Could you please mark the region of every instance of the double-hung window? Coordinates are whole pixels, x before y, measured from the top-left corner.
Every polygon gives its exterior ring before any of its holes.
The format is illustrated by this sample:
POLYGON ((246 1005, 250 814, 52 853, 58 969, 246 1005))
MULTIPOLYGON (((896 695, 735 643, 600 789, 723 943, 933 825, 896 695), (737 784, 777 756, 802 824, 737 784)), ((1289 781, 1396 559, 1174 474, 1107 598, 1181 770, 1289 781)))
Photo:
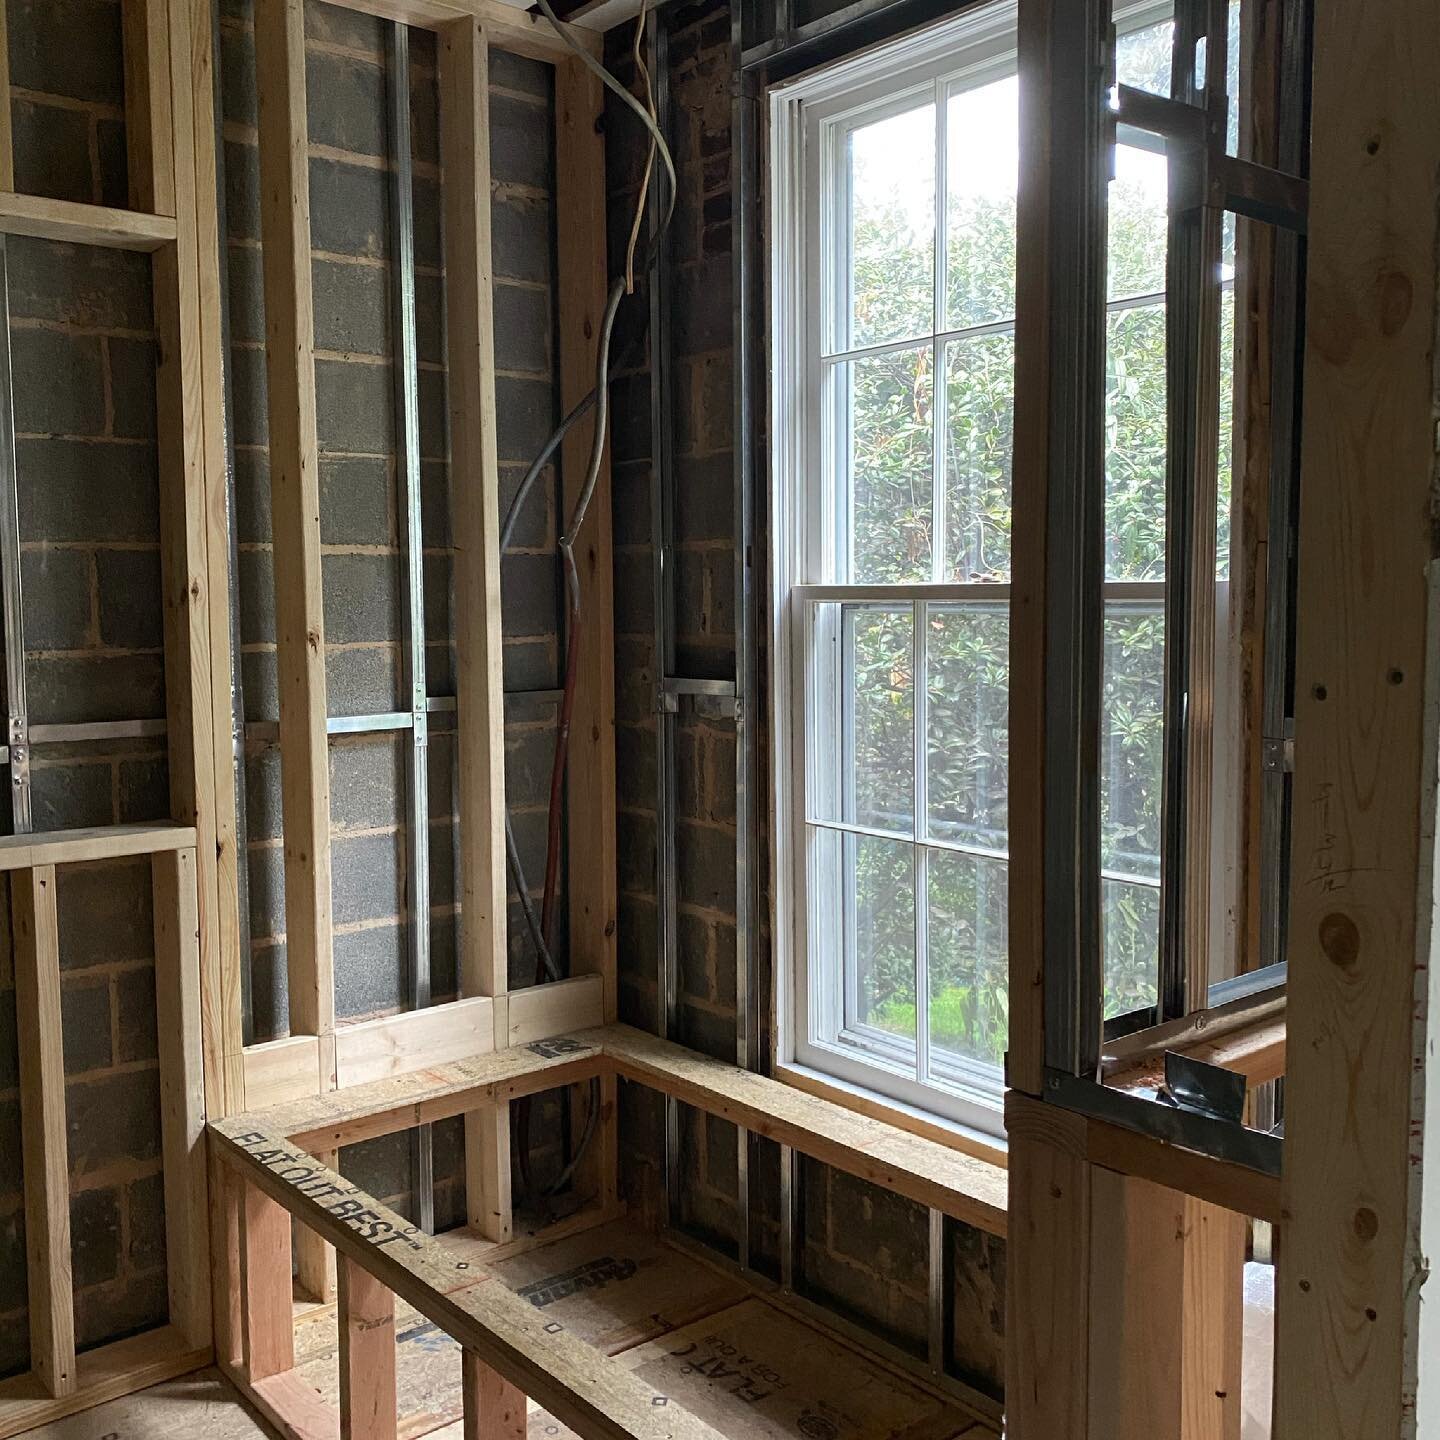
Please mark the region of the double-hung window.
POLYGON ((777 940, 782 969, 782 1058, 986 1130, 995 1130, 1007 1020, 1007 685, 1018 113, 1013 5, 993 5, 775 92, 772 100, 773 346, 777 940))
MULTIPOLYGON (((776 933, 780 1059, 985 1131, 997 1131, 1008 1023, 1008 676, 1018 108, 1014 5, 996 3, 779 88, 771 96, 773 649, 776 933)), ((1100 769, 1105 1013, 1120 1025, 1154 1011, 1160 977, 1162 782, 1165 752, 1166 354, 1167 156, 1121 141, 1111 189, 1107 385, 1105 630, 1100 769)), ((1144 0, 1124 8, 1118 59, 1127 80, 1169 60, 1167 6, 1144 0)), ((1223 583, 1227 495, 1222 494, 1217 549, 1223 583)))

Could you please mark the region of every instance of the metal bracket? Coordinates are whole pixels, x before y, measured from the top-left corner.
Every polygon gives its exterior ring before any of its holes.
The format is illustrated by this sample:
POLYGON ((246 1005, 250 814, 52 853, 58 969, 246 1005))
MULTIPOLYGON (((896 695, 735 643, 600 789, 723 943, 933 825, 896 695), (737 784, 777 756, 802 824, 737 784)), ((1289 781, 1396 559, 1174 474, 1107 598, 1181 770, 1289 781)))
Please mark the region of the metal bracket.
POLYGON ((1280 737, 1262 737, 1262 767, 1266 772, 1285 773, 1294 773, 1294 749, 1293 722, 1287 720, 1286 729, 1288 733, 1280 737))

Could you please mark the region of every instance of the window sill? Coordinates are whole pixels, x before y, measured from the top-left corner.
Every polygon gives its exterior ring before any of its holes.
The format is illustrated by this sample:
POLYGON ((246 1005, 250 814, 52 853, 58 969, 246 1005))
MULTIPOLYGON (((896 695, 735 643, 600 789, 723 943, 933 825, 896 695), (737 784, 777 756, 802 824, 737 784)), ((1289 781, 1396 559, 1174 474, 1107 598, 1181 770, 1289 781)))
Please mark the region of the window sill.
POLYGON ((899 1129, 935 1142, 1004 1170, 1008 1168, 1008 1144, 1005 1140, 926 1112, 864 1087, 836 1079, 807 1066, 792 1061, 774 1066, 774 1077, 782 1083, 899 1129))

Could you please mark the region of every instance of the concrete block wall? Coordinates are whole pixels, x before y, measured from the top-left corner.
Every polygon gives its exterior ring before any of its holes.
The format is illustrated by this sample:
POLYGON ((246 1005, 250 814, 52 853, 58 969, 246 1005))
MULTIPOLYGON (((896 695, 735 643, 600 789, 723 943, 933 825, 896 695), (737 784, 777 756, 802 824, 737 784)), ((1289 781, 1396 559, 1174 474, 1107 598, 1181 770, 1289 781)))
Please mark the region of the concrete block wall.
MULTIPOLYGON (((165 704, 161 627, 152 290, 148 257, 13 238, 8 249, 28 709, 31 724, 164 718, 165 704)), ((65 868, 58 885, 62 979, 62 1009, 77 1341, 82 1350, 164 1322, 167 1312, 150 878, 145 862, 65 868)), ((9 0, 7 11, 17 189, 56 198, 124 206, 127 197, 121 0, 9 0)), ((32 755, 32 809, 36 830, 164 819, 170 810, 164 741, 154 740, 35 746, 32 755)), ((0 1377, 29 1364, 13 970, 8 890, 0 899, 0 1377)))
MULTIPOLYGON (((329 711, 336 716, 402 709, 402 608, 407 604, 398 502, 393 386, 391 173, 387 159, 386 22, 312 0, 305 7, 324 610, 329 711)), ((490 85, 498 430, 503 508, 558 417, 555 374, 553 84, 549 66, 492 51, 490 85)), ((221 0, 221 43, 242 658, 247 719, 277 718, 253 20, 250 0, 221 0)), ((330 781, 337 1018, 344 1024, 405 1009, 408 967, 405 865, 407 737, 393 733, 331 738, 330 781)), ((410 31, 427 687, 431 696, 454 696, 451 491, 470 477, 452 476, 448 460, 439 118, 434 35, 410 31)), ((506 691, 550 690, 558 684, 559 583, 554 469, 540 482, 518 524, 501 574, 506 691)), ((288 1028, 279 754, 272 743, 246 745, 254 1038, 284 1035, 288 1028)), ((452 717, 435 715, 428 751, 433 999, 457 996, 457 759, 452 717)), ((530 888, 539 903, 556 706, 521 696, 506 704, 506 792, 530 888)), ((383 1198, 410 1207, 408 1145, 402 1138, 348 1149, 342 1159, 383 1198)), ((458 1125, 435 1131, 436 1223, 464 1213, 458 1125)), ((533 983, 535 964, 514 894, 509 919, 512 987, 533 983)), ((558 1113, 536 1111, 536 1142, 555 1142, 558 1113)))
MULTIPOLYGON (((674 386, 677 663, 682 674, 726 678, 734 674, 733 392, 730 149, 730 12, 724 0, 668 6, 678 192, 674 234, 675 272, 670 326, 674 386)), ((648 359, 644 351, 618 374, 614 390, 616 630, 622 1019, 652 1029, 657 1017, 654 653, 649 491, 652 453, 648 359)), ((680 1040, 729 1061, 735 1054, 735 782, 733 725, 684 702, 677 734, 680 1040)), ((928 1218, 922 1207, 818 1163, 804 1162, 804 1292, 917 1355, 925 1348, 928 1218)), ((1004 1245, 953 1222, 946 1227, 955 1270, 954 1373, 996 1396, 1002 1384, 1004 1245)), ((681 1209, 684 1226, 729 1254, 737 1248, 735 1127, 681 1107, 681 1209)), ((634 1206, 657 1215, 664 1111, 654 1093, 625 1085, 621 1098, 623 1170, 634 1206)), ((644 134, 621 105, 606 110, 611 269, 618 271, 644 160, 644 134)), ((762 1140, 751 1159, 751 1241, 758 1269, 778 1269, 778 1148, 762 1140)), ((630 31, 626 26, 607 42, 608 63, 629 80, 630 31)), ((643 325, 643 297, 628 324, 643 325)))

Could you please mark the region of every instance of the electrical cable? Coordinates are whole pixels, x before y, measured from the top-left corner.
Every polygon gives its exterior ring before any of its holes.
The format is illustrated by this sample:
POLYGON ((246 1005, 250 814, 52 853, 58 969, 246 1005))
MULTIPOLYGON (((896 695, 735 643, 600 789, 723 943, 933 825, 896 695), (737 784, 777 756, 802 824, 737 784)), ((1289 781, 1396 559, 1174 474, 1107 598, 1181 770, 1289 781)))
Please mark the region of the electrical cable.
MULTIPOLYGON (((578 45, 557 18, 547 0, 537 4, 565 44, 641 119, 651 138, 627 247, 625 273, 611 285, 597 344, 595 386, 562 420, 527 470, 508 507, 500 536, 500 556, 507 550, 520 513, 539 476, 572 427, 592 409, 597 410, 590 455, 580 493, 557 543, 564 569, 568 607, 569 634, 549 798, 546 869, 540 916, 536 917, 507 806, 505 819, 507 861, 536 954, 536 984, 561 978, 554 956, 554 926, 558 892, 560 820, 583 623, 583 598, 574 548, 597 487, 608 432, 610 347, 620 302, 634 290, 634 256, 643 212, 649 196, 657 152, 670 182, 665 207, 650 238, 642 268, 648 273, 660 255, 663 238, 673 218, 678 188, 673 158, 657 119, 650 72, 641 58, 640 42, 647 6, 643 0, 637 18, 633 51, 637 72, 644 81, 644 106, 608 70, 578 45)), ((592 1079, 585 1128, 571 1158, 539 1198, 543 1202, 567 1186, 597 1129, 601 1102, 598 1081, 592 1079)), ((521 1099, 516 1151, 522 1191, 533 1200, 537 1198, 529 1167, 529 1097, 521 1099)))

